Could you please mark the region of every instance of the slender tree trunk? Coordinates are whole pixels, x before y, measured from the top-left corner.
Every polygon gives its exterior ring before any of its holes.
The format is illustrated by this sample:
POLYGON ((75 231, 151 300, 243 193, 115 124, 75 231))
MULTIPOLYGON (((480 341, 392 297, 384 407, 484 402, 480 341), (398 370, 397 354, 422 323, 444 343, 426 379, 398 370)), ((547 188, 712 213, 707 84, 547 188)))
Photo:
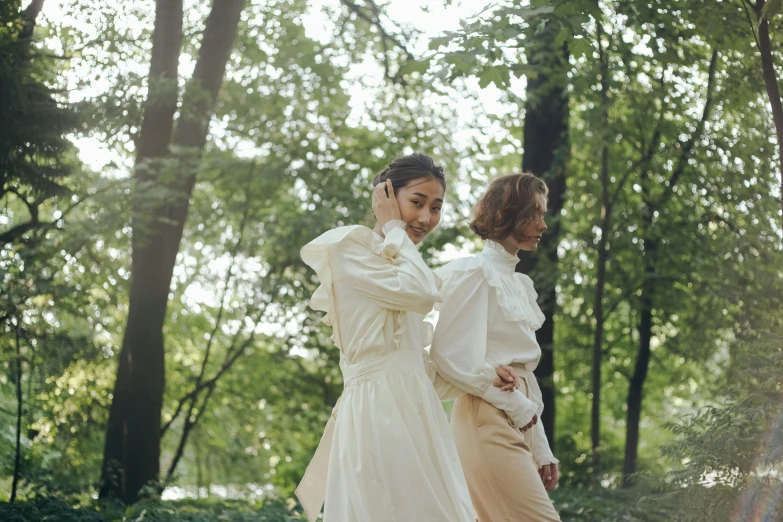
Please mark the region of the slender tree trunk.
POLYGON ((626 441, 623 474, 623 487, 630 487, 632 483, 631 475, 637 471, 637 461, 640 425, 642 411, 644 386, 650 363, 653 316, 656 256, 657 252, 657 240, 649 237, 653 210, 649 207, 644 207, 649 216, 645 218, 644 263, 645 267, 644 280, 642 284, 640 300, 640 321, 638 328, 640 338, 634 371, 630 382, 627 403, 626 441))
POLYGON ((775 124, 778 147, 779 166, 781 175, 781 210, 783 213, 783 107, 776 74, 774 67, 769 30, 769 24, 768 20, 761 20, 761 14, 766 2, 765 0, 757 0, 755 7, 757 17, 761 22, 758 29, 759 49, 761 57, 763 76, 766 89, 772 110, 774 124, 775 124))
POLYGON ((600 225, 601 234, 597 248, 598 255, 595 292, 593 310, 595 325, 593 344, 592 393, 591 426, 592 459, 593 472, 596 477, 601 475, 600 456, 601 449, 600 420, 602 377, 603 337, 605 320, 603 307, 606 282, 606 269, 609 257, 608 244, 608 236, 611 226, 611 214, 612 210, 608 192, 608 145, 602 147, 601 183, 602 201, 600 225))
POLYGON ((160 420, 165 379, 163 338, 162 329, 171 274, 165 267, 156 266, 154 257, 149 254, 151 250, 160 254, 173 248, 163 243, 160 235, 153 232, 156 223, 147 217, 152 187, 159 173, 160 158, 168 154, 178 97, 177 87, 178 67, 182 36, 183 9, 181 0, 157 0, 149 83, 149 90, 140 137, 137 146, 133 225, 133 242, 129 312, 120 357, 107 430, 102 471, 101 498, 116 497, 127 503, 135 502, 142 487, 158 480, 160 453, 160 420))
POLYGON ((601 473, 600 455, 601 451, 600 420, 601 399, 604 317, 603 306, 606 281, 606 268, 608 260, 608 235, 610 230, 612 209, 609 193, 609 148, 610 132, 608 120, 609 101, 608 96, 608 59, 603 47, 603 27, 599 20, 597 24, 597 41, 599 52, 601 80, 601 123, 602 127, 601 166, 600 180, 601 184, 601 206, 600 227, 601 233, 597 249, 598 255, 595 293, 593 311, 596 323, 594 332, 593 351, 591 430, 593 477, 600 477, 601 473))
MULTIPOLYGON (((172 121, 167 111, 160 127, 149 126, 151 135, 148 143, 142 129, 140 149, 149 146, 150 152, 144 159, 168 154, 168 142, 178 147, 177 160, 169 170, 163 170, 153 162, 142 163, 137 190, 129 315, 121 356, 104 461, 104 477, 108 476, 112 461, 120 461, 120 484, 101 492, 104 496, 115 491, 124 502, 134 502, 142 486, 159 478, 161 412, 165 380, 163 327, 172 275, 188 211, 189 204, 219 90, 237 31, 244 0, 215 0, 207 20, 195 70, 184 94, 180 120, 171 140, 172 121), (162 203, 155 196, 156 189, 173 194, 162 203)), ((150 77, 158 77, 163 108, 170 110, 171 92, 169 78, 175 78, 182 26, 182 0, 159 0, 160 34, 157 16, 153 45, 153 60, 150 77), (155 61, 155 49, 158 42, 161 59, 155 61), (156 65, 160 66, 160 75, 154 75, 156 65), (164 33, 167 24, 171 26, 169 33, 164 33)), ((176 109, 176 88, 173 100, 176 109)), ((157 107, 149 104, 150 112, 157 107)))
POLYGON ((523 144, 524 148, 522 169, 543 178, 549 188, 548 208, 550 216, 548 223, 549 229, 544 234, 537 253, 531 254, 523 253, 517 270, 531 275, 536 284, 540 298, 540 305, 546 319, 541 329, 535 333, 542 350, 542 356, 535 374, 540 383, 544 405, 544 412, 541 419, 550 444, 554 449, 555 435, 554 337, 554 315, 556 307, 555 285, 558 265, 557 247, 560 239, 560 215, 563 205, 566 187, 566 168, 569 155, 567 73, 569 66, 567 48, 554 46, 554 28, 546 26, 545 30, 536 33, 531 30, 526 51, 529 63, 537 73, 527 79, 523 144))
MULTIPOLYGON (((173 143, 181 149, 179 168, 180 173, 171 185, 179 194, 168 207, 167 220, 171 225, 163 228, 162 233, 165 243, 179 245, 187 216, 190 197, 197 178, 197 172, 209 130, 209 124, 214 113, 215 105, 236 35, 245 0, 221 0, 215 1, 207 19, 203 38, 192 79, 188 82, 183 98, 183 112, 174 134, 173 143)), ((173 255, 165 261, 173 266, 176 256, 176 250, 173 255)))
POLYGON ((644 272, 639 303, 640 321, 638 326, 639 344, 634 371, 630 382, 627 404, 626 444, 623 471, 623 487, 632 486, 631 475, 637 471, 637 462, 639 435, 643 401, 643 390, 650 363, 652 331, 657 268, 658 239, 655 234, 653 218, 656 210, 661 208, 674 194, 675 187, 685 173, 690 158, 711 114, 714 103, 715 80, 719 55, 718 48, 713 48, 709 64, 705 102, 701 117, 689 139, 681 145, 675 168, 666 185, 666 189, 657 199, 651 197, 651 186, 654 181, 650 178, 651 162, 659 143, 658 130, 654 131, 649 150, 644 154, 645 160, 642 165, 640 179, 644 204, 642 217, 641 236, 644 252, 644 272))
POLYGON ((14 466, 11 494, 9 501, 11 504, 16 500, 21 470, 21 435, 23 411, 22 376, 22 362, 19 330, 18 317, 17 319, 15 338, 16 356, 16 389, 17 407, 15 451, 14 466))

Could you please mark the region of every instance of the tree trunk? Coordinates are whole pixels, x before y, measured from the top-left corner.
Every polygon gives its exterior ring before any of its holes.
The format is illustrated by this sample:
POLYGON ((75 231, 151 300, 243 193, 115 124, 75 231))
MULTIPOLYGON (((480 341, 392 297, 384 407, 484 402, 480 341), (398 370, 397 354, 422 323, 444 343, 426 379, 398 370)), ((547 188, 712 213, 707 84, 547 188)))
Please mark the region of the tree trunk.
POLYGON ((761 12, 765 5, 765 0, 757 0, 755 7, 756 15, 760 22, 758 31, 759 49, 761 57, 763 76, 766 89, 772 110, 774 124, 775 124, 778 146, 779 164, 781 176, 781 210, 783 214, 783 106, 774 67, 769 31, 769 23, 767 19, 761 20, 761 12))
POLYGON ((606 279, 606 267, 608 260, 608 235, 610 230, 612 208, 609 193, 609 149, 610 131, 608 121, 609 100, 608 95, 608 64, 602 41, 603 31, 602 23, 599 21, 596 26, 597 30, 597 42, 599 51, 601 82, 601 134, 602 139, 601 154, 601 205, 600 227, 601 233, 597 249, 598 253, 595 294, 593 307, 595 322, 593 348, 591 434, 593 476, 597 478, 601 475, 600 455, 601 449, 600 424, 600 408, 601 404, 603 340, 604 320, 603 304, 606 279))
MULTIPOLYGON (((121 464, 120 483, 113 489, 124 502, 132 502, 138 499, 138 490, 148 482, 158 480, 160 451, 161 413, 165 379, 164 360, 163 327, 172 275, 187 215, 189 204, 214 107, 237 31, 244 0, 224 0, 214 3, 208 17, 193 77, 188 83, 183 100, 180 120, 171 143, 180 148, 173 170, 162 170, 152 162, 142 168, 137 191, 129 316, 121 356, 104 461, 104 477, 113 459, 121 464), (159 190, 172 195, 162 203, 154 192, 159 190)), ((157 19, 153 45, 153 56, 157 37, 170 38, 168 47, 161 41, 161 54, 176 42, 177 60, 181 35, 182 3, 176 0, 176 6, 165 5, 168 13, 178 8, 178 16, 169 17, 177 36, 159 35, 157 19)), ((172 126, 167 118, 156 135, 166 146, 152 139, 147 143, 142 129, 140 148, 149 146, 152 151, 167 155, 172 126)), ((162 80, 159 93, 169 102, 171 88, 162 80)), ((165 55, 152 63, 171 65, 170 55, 165 55)), ((104 497, 113 490, 101 491, 104 497)))
POLYGON ((537 252, 533 254, 523 253, 517 271, 530 274, 536 283, 540 299, 540 306, 546 318, 544 325, 535 333, 542 350, 542 357, 535 373, 540 382, 544 405, 544 412, 541 419, 550 444, 554 449, 555 423, 554 351, 554 314, 556 307, 555 285, 557 274, 557 248, 560 238, 560 216, 566 191, 566 167, 569 156, 567 74, 569 67, 567 49, 554 46, 554 28, 549 25, 537 34, 531 30, 526 51, 528 62, 537 74, 527 79, 523 144, 524 148, 522 168, 542 178, 549 187, 548 209, 551 217, 537 252))
MULTIPOLYGON (((19 37, 19 41, 27 41, 28 45, 32 43, 33 32, 37 22, 37 18, 43 8, 44 0, 32 0, 31 2, 22 14, 24 22, 19 37)), ((27 47, 29 50, 29 45, 27 47)))
POLYGON ((642 217, 641 236, 643 246, 644 272, 640 297, 640 321, 638 326, 639 342, 634 371, 630 381, 627 408, 626 442, 623 472, 623 487, 632 486, 631 475, 637 471, 637 461, 640 424, 643 400, 643 389, 650 362, 655 287, 656 283, 656 260, 658 249, 658 240, 655 236, 653 216, 675 193, 675 188, 686 171, 689 159, 710 117, 714 103, 714 91, 719 52, 715 47, 710 58, 704 108, 701 116, 688 140, 680 145, 680 153, 673 172, 665 186, 666 190, 656 199, 651 197, 651 185, 655 182, 651 177, 651 162, 656 152, 659 141, 658 129, 654 130, 648 151, 643 152, 644 160, 641 166, 640 180, 644 204, 642 217))
POLYGON ((640 300, 639 346, 633 375, 630 382, 627 403, 626 441, 623 474, 623 487, 630 487, 632 483, 631 475, 637 471, 637 461, 640 425, 643 400, 643 390, 650 362, 655 278, 655 258, 657 251, 657 240, 649 237, 653 211, 650 207, 646 206, 645 211, 649 214, 645 218, 644 262, 645 266, 644 278, 640 300))
POLYGON ((101 498, 116 497, 127 503, 136 502, 141 487, 158 480, 160 453, 160 418, 165 380, 163 336, 162 329, 171 274, 163 267, 155 265, 156 257, 164 252, 166 246, 161 241, 160 235, 150 231, 156 225, 145 217, 145 202, 151 193, 150 188, 158 175, 159 159, 168 153, 177 101, 177 69, 181 46, 183 13, 182 0, 157 0, 149 83, 149 90, 137 152, 135 178, 132 257, 129 312, 119 362, 106 436, 100 494, 101 498))
POLYGON ((16 385, 17 409, 15 451, 14 467, 11 494, 8 502, 14 503, 16 499, 21 470, 21 435, 23 411, 22 376, 22 363, 19 328, 19 322, 21 319, 17 318, 15 342, 16 352, 16 385))

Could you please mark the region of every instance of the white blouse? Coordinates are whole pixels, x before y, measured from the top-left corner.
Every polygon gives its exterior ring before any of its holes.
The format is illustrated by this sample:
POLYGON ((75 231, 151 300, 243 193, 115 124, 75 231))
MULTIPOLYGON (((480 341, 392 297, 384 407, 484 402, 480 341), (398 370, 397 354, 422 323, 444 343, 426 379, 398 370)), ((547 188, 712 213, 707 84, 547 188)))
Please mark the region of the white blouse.
MULTIPOLYGON (((520 427, 528 424, 536 414, 540 416, 544 409, 540 389, 533 373, 542 355, 534 333, 543 323, 545 318, 536 301, 537 297, 532 280, 527 275, 514 272, 519 259, 497 243, 488 239, 482 252, 472 256, 456 260, 435 271, 442 280, 440 302, 435 305, 440 312, 430 354, 439 374, 449 382, 503 410, 514 424, 520 427), (491 383, 496 379, 495 367, 500 364, 511 365, 528 384, 528 397, 520 390, 510 392, 502 391, 491 383)), ((531 451, 538 467, 557 462, 548 445, 542 422, 538 421, 534 428, 531 451)))
MULTIPOLYGON (((380 236, 365 226, 348 226, 335 229, 315 239, 302 250, 303 261, 316 270, 321 283, 309 302, 314 310, 327 312, 321 321, 332 328, 332 340, 341 352, 341 365, 351 364, 386 353, 401 346, 420 346, 426 372, 441 400, 457 397, 464 392, 440 376, 425 349, 433 341, 433 325, 424 319, 439 298, 439 280, 423 260, 416 247, 406 234, 404 222, 396 220, 386 223, 383 230, 385 237, 380 236), (337 302, 350 303, 350 306, 338 306, 337 302)), ((497 378, 493 369, 493 380, 497 378)))

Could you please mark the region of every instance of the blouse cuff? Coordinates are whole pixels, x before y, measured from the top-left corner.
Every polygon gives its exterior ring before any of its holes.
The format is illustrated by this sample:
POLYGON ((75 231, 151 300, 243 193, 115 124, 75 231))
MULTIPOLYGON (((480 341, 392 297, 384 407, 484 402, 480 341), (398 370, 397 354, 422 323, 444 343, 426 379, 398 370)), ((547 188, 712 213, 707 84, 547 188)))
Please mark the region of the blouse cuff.
POLYGON ((539 421, 539 424, 535 425, 531 447, 531 453, 537 468, 552 464, 559 464, 559 460, 555 458, 549 445, 547 437, 542 424, 539 421))
POLYGON ((403 221, 399 220, 391 220, 383 225, 382 230, 385 237, 392 229, 398 228, 405 229, 406 225, 403 221))
POLYGON ((397 220, 393 220, 386 223, 382 228, 385 238, 383 242, 376 244, 373 248, 374 253, 383 257, 389 260, 393 260, 398 257, 404 240, 407 235, 404 228, 405 226, 404 222, 397 220))
POLYGON ((518 390, 510 391, 501 391, 491 381, 481 398, 498 408, 504 410, 511 423, 516 427, 522 427, 526 426, 530 423, 537 412, 537 405, 518 390))
POLYGON ((539 469, 544 466, 554 464, 559 464, 559 460, 554 457, 550 452, 549 454, 540 458, 534 454, 533 457, 537 468, 539 469))
MULTIPOLYGON (((528 400, 529 404, 525 410, 517 417, 508 416, 515 426, 519 428, 522 428, 528 425, 532 421, 534 416, 537 414, 538 406, 533 402, 528 400)), ((517 391, 516 393, 522 393, 517 391)))

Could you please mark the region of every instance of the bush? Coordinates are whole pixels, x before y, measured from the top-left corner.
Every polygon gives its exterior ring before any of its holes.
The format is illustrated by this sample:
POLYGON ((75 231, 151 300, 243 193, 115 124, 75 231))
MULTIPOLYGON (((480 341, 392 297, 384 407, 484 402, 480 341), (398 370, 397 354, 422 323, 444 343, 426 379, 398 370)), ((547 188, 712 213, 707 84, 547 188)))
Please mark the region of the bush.
POLYGON ((558 488, 551 495, 563 522, 671 522, 673 515, 673 510, 665 505, 659 505, 651 506, 640 503, 638 499, 644 496, 640 490, 614 489, 576 489, 558 488))
POLYGON ((48 497, 40 497, 32 500, 10 504, 0 504, 0 519, 4 522, 172 522, 177 521, 200 522, 289 522, 305 520, 290 510, 284 502, 277 500, 268 500, 261 504, 255 505, 240 501, 185 500, 176 502, 156 501, 143 501, 128 507, 103 504, 87 508, 75 508, 63 501, 48 497))

